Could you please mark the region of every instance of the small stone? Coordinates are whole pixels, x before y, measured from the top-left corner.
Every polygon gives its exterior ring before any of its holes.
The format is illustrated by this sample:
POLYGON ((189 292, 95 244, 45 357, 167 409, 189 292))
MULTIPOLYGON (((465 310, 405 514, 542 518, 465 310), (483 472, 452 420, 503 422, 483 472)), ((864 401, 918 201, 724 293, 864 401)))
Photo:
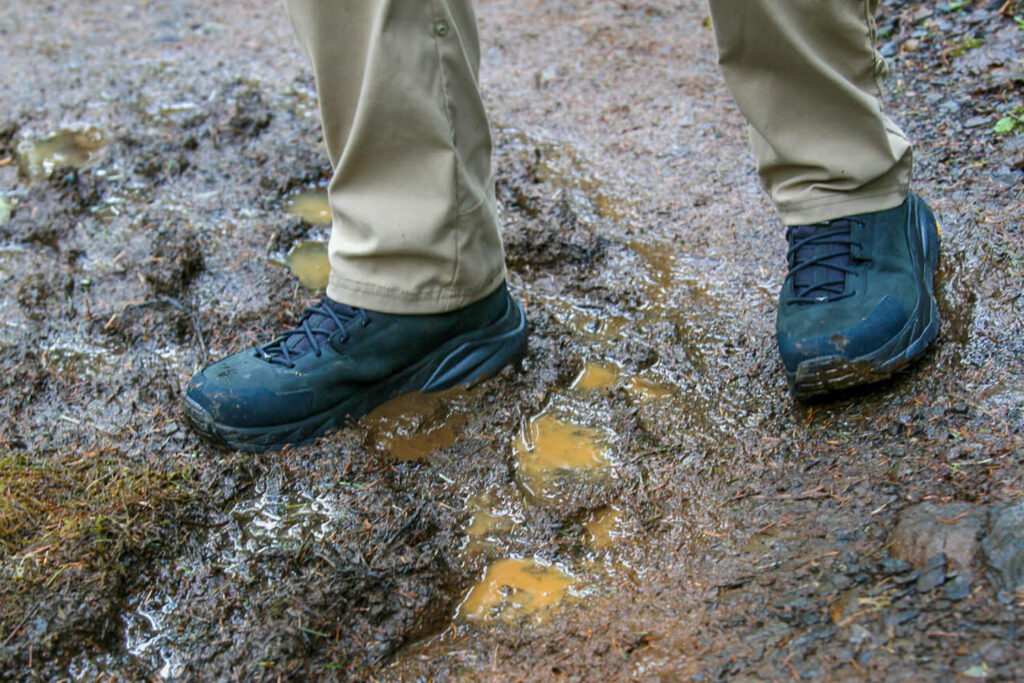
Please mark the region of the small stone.
POLYGON ((986 116, 976 116, 970 118, 962 124, 966 128, 974 128, 984 126, 990 122, 990 117, 986 116))
POLYGON ((885 620, 886 626, 897 626, 917 617, 921 613, 916 610, 906 610, 904 611, 894 612, 886 616, 885 620))
POLYGON ((907 508, 900 512, 897 524, 889 538, 892 555, 923 569, 930 559, 941 553, 946 555, 950 564, 957 568, 970 567, 977 550, 978 540, 984 527, 984 514, 982 506, 966 503, 943 503, 924 502, 907 508))
POLYGON ((1011 593, 1016 592, 1024 583, 1024 500, 1020 500, 997 511, 991 513, 991 530, 981 544, 987 563, 1002 576, 1004 589, 1011 593))
POLYGON ((902 574, 893 577, 891 582, 895 584, 900 585, 916 581, 920 576, 922 572, 916 571, 902 574))
POLYGON ((5 227, 11 218, 12 208, 11 202, 6 197, 0 197, 0 228, 5 227))
POLYGON ((947 600, 955 602, 970 597, 971 578, 970 572, 962 571, 953 580, 948 582, 943 586, 942 597, 947 600))
POLYGON ((925 568, 918 579, 915 587, 918 592, 928 592, 945 582, 946 578, 947 562, 947 558, 944 553, 940 553, 929 560, 925 568))

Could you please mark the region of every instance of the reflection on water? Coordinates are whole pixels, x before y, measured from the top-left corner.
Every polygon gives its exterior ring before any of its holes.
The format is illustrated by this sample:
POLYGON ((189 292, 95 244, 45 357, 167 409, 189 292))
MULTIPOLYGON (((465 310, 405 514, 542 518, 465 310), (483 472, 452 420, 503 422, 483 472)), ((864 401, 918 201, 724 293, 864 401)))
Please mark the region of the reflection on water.
POLYGON ((471 552, 482 550, 496 541, 498 537, 509 533, 517 526, 516 522, 512 517, 510 511, 500 506, 488 495, 479 495, 471 498, 467 501, 466 508, 471 515, 468 523, 464 530, 468 537, 467 550, 471 552))
POLYGON ((642 403, 651 402, 670 398, 678 392, 646 378, 640 376, 636 376, 629 379, 627 386, 627 391, 642 403))
POLYGON ((602 390, 610 388, 619 382, 620 372, 616 366, 609 364, 604 364, 593 362, 588 362, 581 373, 573 383, 572 388, 581 391, 602 390))
POLYGON ((562 602, 569 593, 574 579, 556 566, 542 564, 532 559, 502 559, 488 567, 481 581, 473 587, 459 608, 458 614, 464 618, 481 621, 499 620, 511 621, 519 617, 531 615, 538 621, 555 606, 562 602))

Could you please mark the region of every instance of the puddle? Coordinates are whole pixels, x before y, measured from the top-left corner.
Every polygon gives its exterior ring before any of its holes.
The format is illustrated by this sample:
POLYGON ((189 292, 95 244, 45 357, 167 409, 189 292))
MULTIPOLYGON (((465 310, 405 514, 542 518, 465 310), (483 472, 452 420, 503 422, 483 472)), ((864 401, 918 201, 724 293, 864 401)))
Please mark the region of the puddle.
POLYGON ((515 438, 514 447, 520 480, 531 494, 539 496, 548 496, 562 477, 605 468, 608 464, 606 441, 607 434, 599 430, 563 420, 549 414, 541 414, 531 420, 528 426, 515 438))
POLYGON ((584 543, 587 548, 593 550, 604 550, 615 544, 621 534, 618 525, 622 516, 622 511, 613 506, 609 506, 593 513, 590 518, 584 525, 584 543))
POLYGON ((84 128, 79 130, 63 130, 51 136, 39 138, 31 138, 20 141, 16 148, 16 156, 21 172, 31 180, 38 180, 50 176, 56 168, 63 166, 85 167, 95 160, 95 154, 103 145, 105 141, 102 132, 94 128, 84 128))
POLYGON ((286 201, 283 208, 286 213, 295 216, 312 225, 330 225, 332 221, 330 207, 326 191, 322 189, 301 192, 290 197, 286 201))
POLYGON ((298 279, 302 286, 311 291, 320 292, 325 290, 329 279, 330 267, 327 252, 327 243, 320 241, 306 241, 295 244, 289 251, 286 257, 285 262, 289 269, 298 279))
POLYGON ((613 365, 593 362, 587 362, 583 370, 573 383, 572 388, 578 391, 604 390, 612 387, 619 382, 621 374, 619 368, 613 365))
POLYGON ((645 403, 669 399, 675 395, 677 391, 646 378, 639 376, 635 376, 630 379, 627 385, 627 391, 637 399, 640 403, 645 403))
POLYGON ((652 303, 659 303, 664 302, 669 293, 675 288, 675 257, 671 246, 663 243, 635 241, 629 244, 631 249, 644 258, 648 263, 648 270, 644 278, 648 281, 647 293, 652 303))
POLYGON ((569 596, 574 578, 555 566, 542 564, 532 559, 504 559, 494 563, 488 567, 481 581, 473 587, 459 608, 458 615, 471 620, 484 621, 500 620, 510 622, 520 617, 532 615, 537 622, 542 621, 545 614, 569 596))
POLYGON ((185 660, 183 655, 174 644, 171 631, 166 623, 177 607, 176 603, 168 597, 161 606, 151 593, 130 611, 122 615, 125 626, 124 637, 126 650, 132 655, 153 665, 158 671, 158 678, 165 680, 176 679, 183 673, 185 660))
POLYGON ((495 541, 496 537, 509 533, 517 526, 517 522, 512 518, 510 511, 500 506, 491 498, 485 495, 471 497, 467 502, 466 509, 472 514, 464 531, 468 537, 467 550, 472 551, 480 550, 495 541))
POLYGON ((276 483, 270 481, 258 498, 241 501, 233 507, 229 514, 235 524, 229 532, 234 550, 235 562, 226 562, 228 573, 246 574, 252 567, 252 558, 268 553, 293 552, 311 540, 322 541, 335 531, 340 512, 327 496, 315 496, 303 493, 280 493, 276 483))
POLYGON ((424 459, 437 450, 446 448, 454 444, 468 421, 466 414, 452 409, 449 399, 455 394, 461 393, 459 389, 435 394, 413 393, 401 396, 378 407, 363 420, 374 438, 377 449, 388 452, 396 460, 408 461, 424 459))
MULTIPOLYGON (((618 366, 608 363, 587 362, 580 374, 572 384, 572 389, 580 392, 584 392, 609 389, 617 385, 624 378, 618 366)), ((628 376, 625 389, 640 403, 647 403, 672 398, 678 391, 665 386, 643 376, 628 376)))

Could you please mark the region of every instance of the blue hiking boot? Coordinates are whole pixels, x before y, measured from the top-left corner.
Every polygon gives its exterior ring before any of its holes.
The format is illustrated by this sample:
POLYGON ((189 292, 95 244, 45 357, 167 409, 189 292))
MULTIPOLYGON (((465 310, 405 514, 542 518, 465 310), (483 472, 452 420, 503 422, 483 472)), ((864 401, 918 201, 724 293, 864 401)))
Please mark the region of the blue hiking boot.
POLYGON ((214 445, 248 451, 264 451, 307 442, 368 413, 377 406, 400 395, 416 391, 433 392, 487 378, 524 355, 526 347, 526 317, 504 284, 484 299, 459 310, 437 315, 393 315, 352 308, 326 298, 307 310, 297 326, 272 342, 233 354, 205 368, 190 380, 184 402, 185 415, 200 437, 214 445))
POLYGON ((939 254, 939 228, 933 213, 921 198, 911 193, 902 205, 888 210, 851 216, 817 224, 790 227, 787 232, 789 272, 779 297, 776 338, 791 388, 796 398, 807 398, 883 380, 892 376, 925 351, 938 334, 940 321, 932 284, 939 254))

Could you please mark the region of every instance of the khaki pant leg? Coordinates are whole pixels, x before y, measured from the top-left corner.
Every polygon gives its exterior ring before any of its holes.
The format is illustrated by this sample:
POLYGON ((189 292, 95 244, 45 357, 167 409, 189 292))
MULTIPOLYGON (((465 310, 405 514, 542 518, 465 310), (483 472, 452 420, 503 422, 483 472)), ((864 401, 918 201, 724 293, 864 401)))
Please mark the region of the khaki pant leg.
POLYGON ((478 87, 479 51, 477 31, 471 0, 284 0, 298 39, 313 66, 327 150, 334 170, 329 192, 333 221, 329 250, 331 274, 327 292, 332 299, 357 307, 397 314, 436 313, 463 307, 491 293, 506 276, 496 213, 489 127, 478 87))
POLYGON ((912 145, 900 128, 883 113, 880 79, 884 74, 884 61, 874 48, 874 13, 878 0, 710 0, 720 62, 727 84, 750 125, 751 141, 762 180, 786 225, 805 224, 898 206, 907 196, 912 166, 912 145))

